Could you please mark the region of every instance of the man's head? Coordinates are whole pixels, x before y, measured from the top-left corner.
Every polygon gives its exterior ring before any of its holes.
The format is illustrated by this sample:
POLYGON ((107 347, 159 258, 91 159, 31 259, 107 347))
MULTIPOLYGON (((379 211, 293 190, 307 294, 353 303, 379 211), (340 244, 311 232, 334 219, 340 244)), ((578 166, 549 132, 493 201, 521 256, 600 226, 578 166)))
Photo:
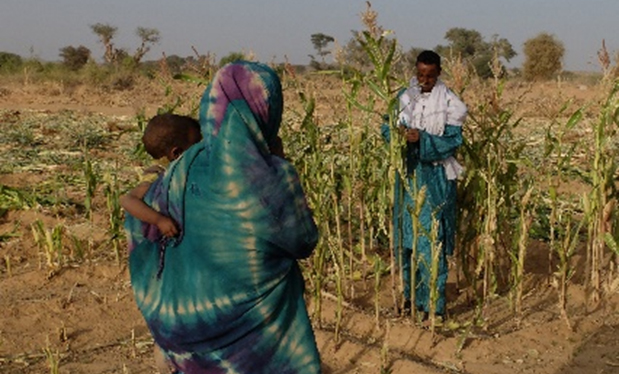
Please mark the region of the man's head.
POLYGON ((202 139, 199 123, 191 117, 167 113, 154 116, 148 123, 143 134, 142 139, 146 152, 155 159, 159 159, 165 157, 170 161, 176 159, 187 149, 202 139))
POLYGON ((416 62, 416 76, 422 92, 430 92, 435 85, 441 72, 441 57, 436 53, 429 50, 425 50, 418 55, 416 62))

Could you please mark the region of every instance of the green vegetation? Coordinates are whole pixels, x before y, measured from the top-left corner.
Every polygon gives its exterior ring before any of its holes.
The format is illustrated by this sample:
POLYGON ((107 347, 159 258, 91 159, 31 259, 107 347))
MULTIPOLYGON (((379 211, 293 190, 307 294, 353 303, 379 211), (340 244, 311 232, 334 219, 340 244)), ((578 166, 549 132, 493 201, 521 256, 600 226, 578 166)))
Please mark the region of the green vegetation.
POLYGON ((12 53, 4 52, 0 52, 0 73, 14 73, 21 67, 23 62, 22 58, 18 55, 12 53))
POLYGON ((220 59, 219 65, 220 67, 225 65, 225 64, 241 60, 247 59, 245 53, 241 52, 233 52, 229 54, 220 59))

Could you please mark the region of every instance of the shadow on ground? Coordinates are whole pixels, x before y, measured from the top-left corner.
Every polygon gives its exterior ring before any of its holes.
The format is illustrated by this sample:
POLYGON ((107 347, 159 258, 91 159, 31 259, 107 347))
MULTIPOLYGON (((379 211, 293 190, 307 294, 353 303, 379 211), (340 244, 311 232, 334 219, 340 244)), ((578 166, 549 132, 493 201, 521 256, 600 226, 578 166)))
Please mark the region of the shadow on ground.
POLYGON ((619 324, 609 325, 604 324, 601 328, 588 337, 574 352, 574 355, 570 361, 559 370, 556 374, 582 374, 586 373, 605 374, 615 374, 619 373, 619 324))

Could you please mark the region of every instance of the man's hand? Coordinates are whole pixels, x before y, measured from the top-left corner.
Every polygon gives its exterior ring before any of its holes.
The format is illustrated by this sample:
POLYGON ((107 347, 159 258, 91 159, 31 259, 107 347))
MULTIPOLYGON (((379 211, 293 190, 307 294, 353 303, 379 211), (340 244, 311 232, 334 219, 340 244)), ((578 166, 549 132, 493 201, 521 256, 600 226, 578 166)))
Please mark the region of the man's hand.
POLYGON ((407 142, 411 143, 415 143, 419 141, 419 130, 415 129, 407 128, 402 126, 400 129, 401 135, 405 138, 407 142))
POLYGON ((419 131, 420 130, 414 129, 406 129, 405 136, 406 140, 410 143, 415 143, 419 141, 419 136, 420 138, 419 131))
POLYGON ((170 238, 171 237, 175 237, 178 233, 178 229, 176 224, 174 220, 169 217, 165 216, 166 215, 159 214, 160 217, 158 219, 156 225, 163 236, 170 238))

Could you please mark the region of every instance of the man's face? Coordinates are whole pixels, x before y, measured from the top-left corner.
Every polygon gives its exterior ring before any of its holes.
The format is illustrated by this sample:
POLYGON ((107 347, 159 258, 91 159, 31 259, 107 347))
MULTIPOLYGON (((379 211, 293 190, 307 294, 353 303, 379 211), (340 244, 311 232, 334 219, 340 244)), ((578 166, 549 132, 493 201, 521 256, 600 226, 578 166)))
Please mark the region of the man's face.
POLYGON ((419 62, 416 66, 417 71, 416 76, 419 84, 421 88, 421 92, 425 93, 430 92, 435 85, 440 74, 440 70, 437 65, 428 65, 424 63, 419 62))

